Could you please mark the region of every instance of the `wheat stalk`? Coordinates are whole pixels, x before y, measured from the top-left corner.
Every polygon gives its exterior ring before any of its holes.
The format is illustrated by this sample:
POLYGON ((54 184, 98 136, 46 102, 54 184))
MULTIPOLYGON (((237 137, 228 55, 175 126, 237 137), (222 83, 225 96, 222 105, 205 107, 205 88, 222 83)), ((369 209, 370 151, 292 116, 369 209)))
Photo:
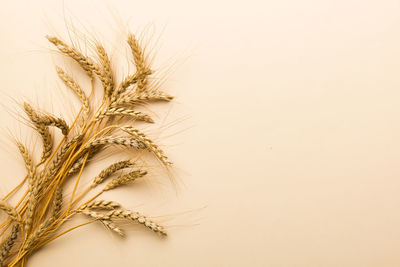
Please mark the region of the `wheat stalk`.
POLYGON ((92 94, 86 95, 84 89, 68 74, 61 67, 56 67, 57 74, 64 83, 79 99, 82 105, 83 117, 79 111, 74 120, 70 125, 63 119, 47 112, 34 109, 30 104, 24 103, 24 111, 32 126, 42 138, 43 150, 39 163, 35 164, 30 151, 18 141, 17 146, 24 161, 27 172, 26 179, 20 184, 27 183, 27 187, 17 186, 11 192, 27 188, 15 207, 4 200, 0 200, 0 207, 9 217, 0 226, 1 234, 9 233, 2 241, 0 251, 0 267, 6 263, 10 266, 24 266, 32 253, 53 240, 71 231, 94 221, 99 221, 109 230, 121 236, 125 235, 117 223, 122 219, 133 221, 161 235, 166 235, 164 228, 141 214, 125 209, 118 202, 96 199, 103 193, 129 184, 149 173, 144 167, 149 166, 144 160, 137 160, 144 149, 148 150, 167 167, 171 164, 164 152, 143 131, 124 122, 134 123, 138 121, 145 123, 155 123, 150 116, 135 109, 136 104, 149 104, 153 101, 170 101, 173 97, 154 88, 147 78, 154 73, 150 68, 145 49, 131 33, 127 39, 136 69, 135 73, 127 74, 121 82, 117 82, 114 76, 115 71, 110 57, 102 45, 96 42, 97 64, 78 50, 55 37, 46 37, 60 52, 74 60, 80 65, 91 80, 90 92, 96 92, 95 76, 101 81, 103 97, 100 104, 92 94), (116 162, 101 170, 88 187, 79 182, 86 167, 111 145, 131 150, 132 158, 116 162), (61 231, 63 225, 77 214, 84 214, 90 221, 61 231), (68 198, 63 197, 63 192, 68 186, 67 179, 73 182, 72 192, 68 198), (56 131, 54 135, 60 135, 59 142, 55 143, 48 127, 57 127, 61 132, 56 131), (98 185, 109 180, 101 190, 89 195, 98 185))

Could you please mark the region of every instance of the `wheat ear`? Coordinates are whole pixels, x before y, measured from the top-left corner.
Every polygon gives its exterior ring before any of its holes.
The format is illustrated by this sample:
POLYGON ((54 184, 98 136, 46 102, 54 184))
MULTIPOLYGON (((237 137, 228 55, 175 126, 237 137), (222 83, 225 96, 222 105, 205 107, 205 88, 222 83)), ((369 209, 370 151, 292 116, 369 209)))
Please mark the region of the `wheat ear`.
POLYGON ((60 186, 59 185, 56 189, 55 195, 53 203, 53 209, 52 216, 50 217, 54 218, 59 215, 60 211, 61 212, 63 200, 63 196, 62 187, 60 186))
POLYGON ((55 116, 41 112, 40 113, 35 111, 34 110, 28 103, 24 103, 24 107, 26 112, 31 120, 35 125, 52 126, 54 126, 58 128, 62 131, 63 135, 68 135, 69 129, 69 127, 67 123, 66 123, 64 119, 55 117, 55 116))
POLYGON ((27 234, 32 227, 33 221, 33 216, 35 211, 37 200, 39 189, 38 185, 35 183, 30 191, 30 193, 27 204, 27 208, 25 214, 25 222, 24 226, 27 234))
POLYGON ((63 199, 62 190, 61 186, 58 186, 56 190, 55 195, 53 202, 53 210, 51 215, 43 223, 39 225, 36 229, 28 238, 24 246, 24 251, 28 250, 32 247, 51 225, 56 219, 60 212, 62 207, 62 203, 63 199))
POLYGON ((168 166, 172 164, 168 159, 168 158, 162 150, 150 139, 143 133, 136 129, 130 126, 124 126, 126 127, 121 127, 121 130, 128 133, 136 138, 136 140, 144 144, 149 151, 153 152, 156 157, 163 163, 168 166))
POLYGON ((22 221, 20 214, 19 214, 15 208, 14 208, 9 204, 5 201, 4 200, 0 200, 0 210, 2 210, 13 220, 19 223, 23 222, 22 221))
POLYGON ((84 134, 79 134, 73 138, 63 144, 59 150, 58 150, 48 168, 48 169, 42 171, 40 183, 39 184, 41 189, 53 178, 61 166, 63 162, 63 159, 66 155, 68 151, 73 145, 77 144, 79 145, 81 141, 84 136, 84 134))
POLYGON ((137 87, 136 90, 138 92, 142 92, 146 90, 148 84, 148 80, 147 78, 151 73, 146 71, 150 70, 149 69, 147 65, 145 56, 144 55, 144 50, 139 44, 139 43, 133 34, 129 34, 128 39, 128 43, 131 49, 135 64, 137 72, 140 73, 148 73, 147 75, 143 75, 138 81, 137 87))
POLYGON ((83 209, 94 209, 111 210, 120 207, 120 204, 116 202, 112 201, 100 200, 98 200, 84 205, 80 208, 83 209))
POLYGON ((37 200, 36 197, 38 193, 37 181, 35 179, 35 174, 34 169, 31 158, 27 150, 21 143, 17 143, 19 149, 24 159, 26 167, 28 171, 28 190, 30 195, 27 203, 27 207, 25 215, 25 228, 26 232, 28 232, 32 226, 33 216, 34 211, 37 200))
POLYGON ((124 232, 115 224, 114 224, 112 220, 100 220, 106 227, 106 228, 110 229, 110 230, 115 232, 119 235, 123 237, 125 236, 124 232))
POLYGON ((133 147, 131 148, 141 149, 146 148, 136 140, 134 138, 126 137, 104 137, 102 138, 94 139, 94 140, 90 142, 85 145, 85 149, 89 149, 94 148, 100 145, 119 145, 127 147, 133 147))
POLYGON ((114 91, 112 95, 111 100, 110 102, 113 103, 117 101, 117 100, 131 85, 135 84, 141 79, 145 76, 150 74, 153 72, 149 71, 145 71, 147 72, 140 73, 138 72, 132 75, 127 76, 114 91))
POLYGON ((62 41, 56 37, 48 36, 46 36, 48 40, 56 46, 59 51, 75 60, 86 72, 89 76, 89 77, 93 78, 93 71, 97 68, 90 58, 86 57, 76 49, 67 45, 67 44, 62 41))
POLYGON ((17 146, 24 161, 26 169, 27 169, 28 173, 28 179, 30 187, 34 185, 33 184, 35 177, 35 168, 33 165, 32 159, 28 152, 28 151, 24 145, 22 143, 18 142, 17 141, 17 146))
POLYGON ((24 106, 25 112, 32 122, 40 136, 41 136, 43 144, 43 149, 40 163, 43 163, 51 154, 53 147, 53 142, 52 137, 48 128, 43 122, 40 122, 40 119, 38 114, 28 103, 24 103, 24 106))
POLYGON ((56 67, 57 72, 60 78, 78 97, 82 105, 84 112, 87 117, 90 112, 90 108, 89 101, 86 95, 79 85, 67 74, 60 68, 56 67))
POLYGON ((140 170, 136 170, 124 175, 122 175, 112 180, 107 184, 103 190, 104 191, 108 191, 115 188, 132 182, 138 178, 142 177, 147 174, 147 171, 140 170))
POLYGON ((54 126, 60 129, 63 135, 67 136, 69 132, 69 127, 65 120, 61 118, 58 118, 54 116, 47 114, 41 114, 40 118, 40 122, 41 122, 46 126, 54 126))
POLYGON ((146 69, 146 65, 144 53, 143 49, 142 49, 137 40, 133 34, 129 34, 128 37, 127 41, 131 49, 132 55, 133 56, 137 71, 140 72, 145 69, 146 69))
POLYGON ((120 210, 115 210, 108 212, 105 216, 106 220, 108 218, 121 218, 128 219, 141 224, 153 231, 162 235, 167 235, 163 227, 149 219, 147 217, 140 214, 139 213, 124 209, 118 209, 120 210))
POLYGON ((128 116, 136 120, 143 121, 151 123, 154 123, 153 119, 148 115, 138 111, 136 111, 122 107, 116 108, 118 107, 114 107, 107 109, 96 116, 96 120, 98 121, 108 116, 128 116))
POLYGON ((112 222, 111 218, 107 217, 104 215, 88 209, 80 209, 78 212, 97 220, 98 220, 104 224, 107 228, 117 233, 121 236, 124 236, 124 234, 122 230, 112 222))
POLYGON ((119 97, 116 101, 112 103, 112 107, 120 106, 125 105, 133 105, 141 102, 162 101, 170 101, 174 98, 173 97, 163 92, 159 91, 149 91, 151 92, 132 93, 124 94, 119 97))
POLYGON ((98 147, 90 149, 87 156, 85 155, 87 154, 82 154, 73 164, 69 169, 67 175, 68 176, 70 176, 76 173, 81 169, 83 164, 85 163, 85 167, 93 157, 100 151, 101 147, 102 146, 98 146, 98 147))
POLYGON ((100 184, 105 180, 116 172, 123 169, 128 168, 134 165, 134 164, 132 161, 128 160, 123 160, 125 161, 120 161, 110 165, 110 166, 101 171, 94 179, 92 186, 93 187, 94 187, 99 184, 100 184))
POLYGON ((4 262, 5 260, 8 256, 12 248, 13 247, 18 236, 19 230, 19 225, 14 225, 12 229, 10 234, 2 246, 0 250, 0 266, 4 266, 4 262))
POLYGON ((80 171, 80 170, 82 166, 86 159, 86 163, 88 159, 87 160, 85 156, 83 156, 79 158, 71 167, 68 171, 67 176, 70 176, 80 171))
POLYGON ((99 44, 98 44, 96 48, 97 48, 97 52, 99 57, 100 63, 102 67, 102 70, 97 70, 96 73, 100 79, 103 85, 104 89, 104 95, 106 98, 110 98, 113 92, 114 88, 114 81, 113 74, 111 68, 111 63, 109 58, 103 46, 99 44))

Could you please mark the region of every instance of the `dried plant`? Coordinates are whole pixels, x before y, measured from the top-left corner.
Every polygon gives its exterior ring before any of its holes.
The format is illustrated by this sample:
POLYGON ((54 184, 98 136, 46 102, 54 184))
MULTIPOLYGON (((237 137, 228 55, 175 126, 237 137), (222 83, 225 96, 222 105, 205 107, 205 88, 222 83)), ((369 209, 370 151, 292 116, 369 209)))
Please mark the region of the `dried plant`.
POLYGON ((103 193, 123 186, 147 175, 143 161, 134 160, 132 157, 112 164, 103 170, 93 179, 88 187, 84 187, 79 183, 83 170, 95 156, 111 146, 117 146, 137 152, 134 158, 147 151, 167 169, 171 164, 164 152, 141 130, 137 128, 141 123, 155 123, 150 115, 136 110, 137 104, 144 104, 156 101, 172 101, 171 96, 152 87, 149 76, 153 74, 143 49, 134 35, 130 34, 127 39, 135 66, 136 72, 128 75, 118 84, 112 67, 111 60, 103 46, 99 44, 95 44, 97 59, 93 60, 86 56, 77 49, 54 37, 46 37, 62 54, 75 60, 85 72, 91 83, 91 93, 97 88, 96 79, 103 88, 103 97, 101 102, 97 104, 92 94, 86 95, 85 91, 72 76, 60 67, 55 67, 60 80, 80 99, 81 108, 75 119, 70 125, 63 119, 25 103, 23 107, 32 127, 42 138, 42 150, 39 162, 34 163, 33 151, 18 141, 17 146, 24 161, 27 173, 23 181, 0 201, 0 209, 9 216, 0 226, 3 239, 0 245, 0 266, 24 266, 32 253, 58 237, 74 229, 92 222, 98 221, 111 231, 119 235, 125 235, 116 223, 122 219, 137 223, 164 237, 166 233, 164 228, 138 212, 127 210, 114 201, 96 199, 103 193), (89 220, 85 223, 66 229, 61 228, 72 217, 79 214, 89 220), (9 200, 14 193, 22 188, 23 183, 27 183, 27 190, 16 206, 9 205, 9 200), (54 144, 52 133, 50 127, 57 127, 63 136, 59 144, 54 144), (71 196, 67 199, 62 196, 68 180, 73 180, 73 188, 71 196), (92 190, 97 190, 92 197, 87 197, 92 190))

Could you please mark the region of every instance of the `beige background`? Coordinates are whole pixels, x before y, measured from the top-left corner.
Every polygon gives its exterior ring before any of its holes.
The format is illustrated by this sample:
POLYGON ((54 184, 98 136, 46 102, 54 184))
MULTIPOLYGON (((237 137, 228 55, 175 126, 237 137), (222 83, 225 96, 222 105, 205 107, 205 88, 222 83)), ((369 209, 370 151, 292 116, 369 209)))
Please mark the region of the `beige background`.
POLYGON ((168 215, 160 218, 169 228, 169 238, 161 241, 155 236, 135 226, 128 227, 128 239, 120 240, 97 225, 82 228, 56 241, 32 257, 29 266, 335 266, 400 266, 400 119, 400 1, 394 1, 317 0, 251 1, 43 1, 3 1, 0 13, 0 79, 3 109, 0 120, 5 129, 2 137, 1 168, 5 170, 0 188, 0 193, 5 194, 25 172, 15 150, 6 144, 11 132, 23 133, 8 110, 13 103, 9 96, 21 100, 23 95, 40 103, 49 103, 58 93, 51 90, 57 79, 53 69, 54 58, 43 36, 51 32, 66 36, 65 23, 72 21, 78 30, 91 33, 108 44, 118 39, 125 22, 132 31, 145 30, 156 39, 160 36, 157 61, 163 67, 174 64, 164 88, 177 97, 173 107, 164 109, 168 134, 160 138, 176 166, 178 189, 174 189, 165 177, 130 191, 118 191, 118 198, 129 207, 154 215, 168 215))

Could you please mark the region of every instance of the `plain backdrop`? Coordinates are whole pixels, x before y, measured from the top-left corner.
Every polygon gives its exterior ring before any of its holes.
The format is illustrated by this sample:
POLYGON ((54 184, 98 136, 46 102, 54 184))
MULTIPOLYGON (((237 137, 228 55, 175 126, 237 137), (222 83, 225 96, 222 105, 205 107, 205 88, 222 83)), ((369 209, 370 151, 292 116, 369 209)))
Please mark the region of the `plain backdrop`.
MULTIPOLYGON (((162 88, 176 96, 174 103, 160 108, 159 117, 165 127, 155 125, 154 132, 167 132, 158 139, 175 164, 176 186, 162 172, 144 185, 117 191, 109 196, 119 200, 128 207, 158 217, 167 226, 169 237, 163 240, 138 226, 125 224, 128 237, 121 240, 98 224, 83 227, 53 242, 32 256, 28 266, 292 266, 400 266, 400 74, 400 1, 370 1, 366 0, 200 1, 64 0, 8 1, 2 0, 0 12, 0 81, 2 110, 0 120, 4 133, 1 138, 0 166, 3 171, 0 192, 3 196, 24 176, 24 169, 21 160, 10 142, 10 136, 21 136, 25 131, 15 119, 14 100, 29 99, 46 107, 63 107, 54 68, 58 55, 45 40, 45 34, 56 34, 70 41, 67 29, 73 28, 103 42, 118 56, 127 51, 123 31, 143 32, 153 42, 157 65, 169 74, 162 88)), ((121 59, 122 65, 129 60, 121 59)))

